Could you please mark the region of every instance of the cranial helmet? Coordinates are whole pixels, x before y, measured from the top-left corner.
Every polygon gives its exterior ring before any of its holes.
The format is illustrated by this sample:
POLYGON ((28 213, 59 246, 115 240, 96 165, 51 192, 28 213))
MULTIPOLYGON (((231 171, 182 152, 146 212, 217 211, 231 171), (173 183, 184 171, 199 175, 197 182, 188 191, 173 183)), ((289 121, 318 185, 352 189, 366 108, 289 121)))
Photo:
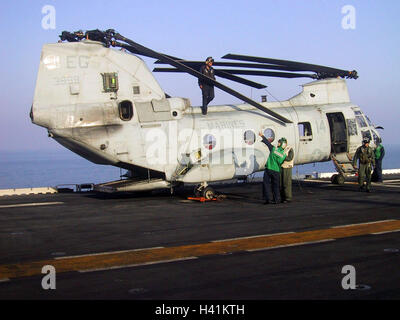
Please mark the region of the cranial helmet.
POLYGON ((287 141, 285 137, 282 137, 282 138, 278 140, 278 142, 284 150, 285 147, 286 149, 287 143, 287 141))
POLYGON ((207 58, 205 62, 208 63, 210 61, 214 62, 214 59, 210 56, 208 57, 207 58))

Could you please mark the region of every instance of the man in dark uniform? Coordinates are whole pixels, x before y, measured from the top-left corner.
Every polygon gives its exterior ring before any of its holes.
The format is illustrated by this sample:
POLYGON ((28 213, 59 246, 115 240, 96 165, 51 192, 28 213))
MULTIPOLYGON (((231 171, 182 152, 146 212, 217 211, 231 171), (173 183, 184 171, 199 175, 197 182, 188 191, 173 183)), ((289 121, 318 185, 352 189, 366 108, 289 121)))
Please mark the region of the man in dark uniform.
MULTIPOLYGON (((202 114, 205 115, 207 114, 207 107, 209 103, 213 100, 215 95, 214 92, 214 86, 211 84, 200 79, 199 78, 198 83, 202 92, 202 114)), ((212 67, 214 60, 212 57, 208 57, 205 62, 205 64, 201 66, 200 71, 202 74, 210 78, 211 79, 215 80, 214 70, 212 67)))
POLYGON ((374 152, 375 156, 375 163, 373 175, 373 181, 381 183, 383 182, 382 175, 382 161, 385 154, 385 150, 382 144, 382 139, 378 138, 377 144, 378 144, 374 152))
POLYGON ((375 155, 371 147, 369 147, 369 139, 363 139, 363 145, 358 148, 355 153, 353 160, 353 167, 357 170, 357 160, 359 160, 358 173, 358 181, 361 192, 364 187, 364 180, 366 180, 366 191, 371 193, 371 177, 372 165, 375 165, 375 155))
POLYGON ((278 142, 277 147, 272 146, 271 141, 269 140, 260 132, 259 134, 262 138, 262 142, 266 144, 270 151, 270 152, 265 168, 263 180, 263 190, 265 198, 265 204, 274 203, 272 204, 277 204, 281 203, 280 192, 280 174, 281 166, 285 159, 286 155, 282 146, 283 142, 287 139, 281 138, 278 142), (272 189, 272 193, 275 201, 270 202, 269 193, 270 188, 272 189))

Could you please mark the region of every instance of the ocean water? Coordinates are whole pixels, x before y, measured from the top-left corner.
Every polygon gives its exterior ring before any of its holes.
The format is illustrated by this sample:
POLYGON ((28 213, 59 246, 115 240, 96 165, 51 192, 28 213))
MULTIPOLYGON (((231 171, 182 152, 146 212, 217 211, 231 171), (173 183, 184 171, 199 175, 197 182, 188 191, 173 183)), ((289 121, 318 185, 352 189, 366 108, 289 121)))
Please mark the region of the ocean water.
MULTIPOLYGON (((75 154, 68 150, 57 151, 30 151, 8 152, 0 152, 0 189, 42 187, 52 186, 52 187, 70 184, 97 183, 120 179, 121 170, 115 167, 95 164, 75 154)), ((126 173, 124 169, 122 173, 126 173)))
MULTIPOLYGON (((17 188, 23 188, 55 186, 64 186, 70 184, 97 183, 105 182, 119 179, 126 171, 112 166, 96 165, 66 149, 51 151, 36 151, 0 152, 0 189, 17 188)), ((384 145, 386 154, 383 163, 383 169, 395 169, 400 168, 400 145, 384 145)), ((292 174, 312 174, 316 172, 331 172, 335 171, 333 164, 330 160, 329 162, 311 164, 295 166, 292 174)))

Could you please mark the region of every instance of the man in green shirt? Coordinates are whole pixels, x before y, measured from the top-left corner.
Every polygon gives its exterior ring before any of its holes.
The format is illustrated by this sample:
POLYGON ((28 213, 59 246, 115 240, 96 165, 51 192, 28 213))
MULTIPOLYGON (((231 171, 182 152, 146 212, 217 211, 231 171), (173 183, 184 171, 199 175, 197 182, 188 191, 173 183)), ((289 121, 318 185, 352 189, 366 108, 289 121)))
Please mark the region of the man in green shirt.
POLYGON ((281 145, 287 140, 285 138, 281 138, 278 142, 277 147, 273 146, 269 140, 260 132, 259 134, 262 138, 262 142, 266 144, 269 149, 270 153, 266 163, 265 168, 263 180, 263 189, 265 200, 265 204, 274 203, 272 204, 277 204, 281 203, 280 192, 280 174, 281 166, 285 159, 286 155, 281 145), (272 188, 272 192, 274 201, 270 201, 270 188, 272 188))
POLYGON ((378 138, 377 144, 378 144, 374 152, 375 156, 375 162, 374 171, 372 175, 372 181, 381 183, 383 182, 382 173, 382 161, 385 154, 385 150, 382 144, 382 139, 378 138))

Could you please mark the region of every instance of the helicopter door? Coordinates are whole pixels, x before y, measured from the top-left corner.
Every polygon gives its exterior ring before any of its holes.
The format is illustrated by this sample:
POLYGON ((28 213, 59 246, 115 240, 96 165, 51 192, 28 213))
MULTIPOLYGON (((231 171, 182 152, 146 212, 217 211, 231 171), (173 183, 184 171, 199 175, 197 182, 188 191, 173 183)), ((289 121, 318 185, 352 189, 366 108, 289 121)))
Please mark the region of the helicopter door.
POLYGON ((346 122, 343 113, 339 112, 334 113, 326 113, 328 120, 330 129, 331 143, 331 152, 335 154, 348 152, 348 144, 347 133, 346 122))
POLYGON ((297 126, 298 128, 298 134, 299 142, 298 147, 297 158, 296 163, 300 164, 307 163, 313 160, 314 155, 313 154, 315 142, 313 138, 313 132, 311 122, 306 122, 299 122, 297 126))

